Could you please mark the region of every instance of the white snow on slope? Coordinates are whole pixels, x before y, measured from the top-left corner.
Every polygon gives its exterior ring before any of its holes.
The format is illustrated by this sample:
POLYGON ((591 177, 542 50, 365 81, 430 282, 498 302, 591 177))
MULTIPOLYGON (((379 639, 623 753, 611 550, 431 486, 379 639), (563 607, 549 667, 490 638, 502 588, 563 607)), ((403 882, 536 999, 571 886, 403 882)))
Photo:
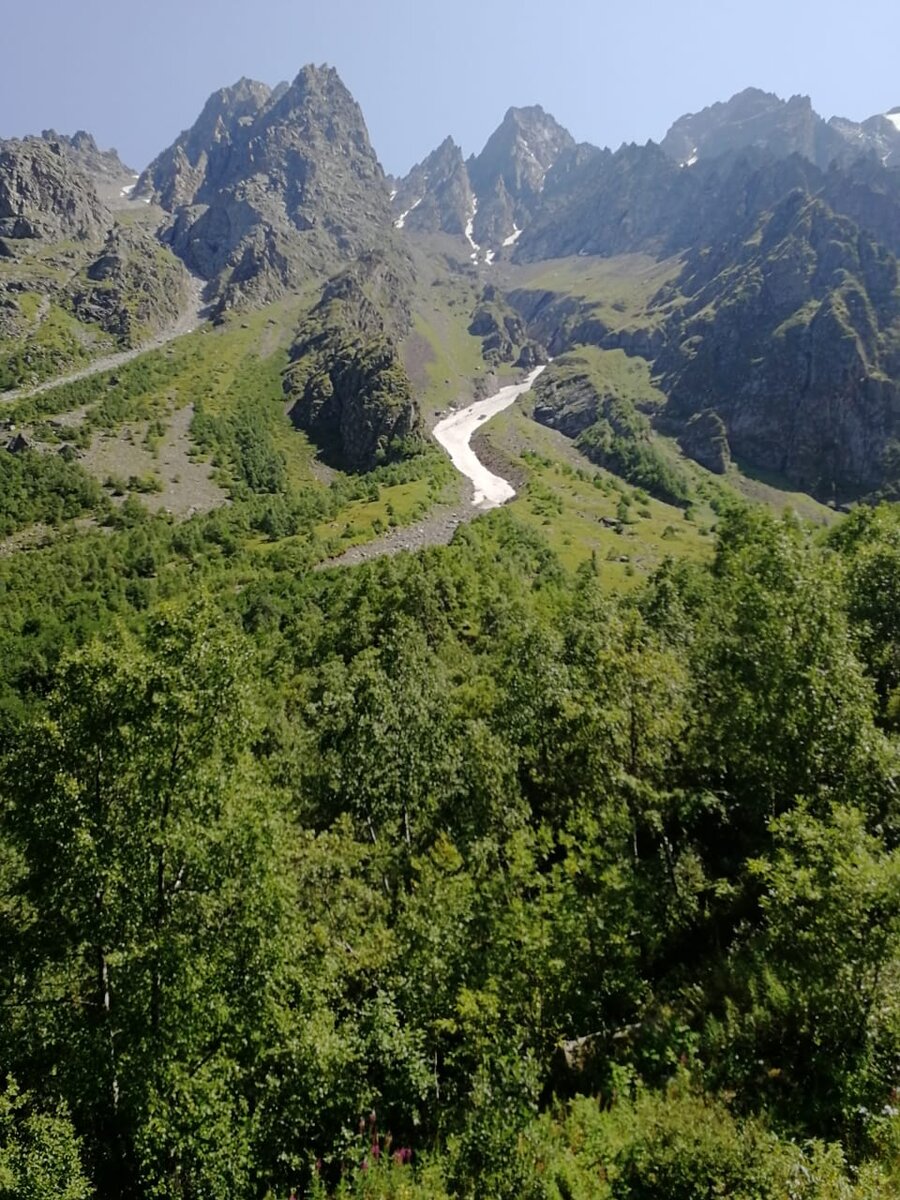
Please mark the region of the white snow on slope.
POLYGON ((680 164, 681 168, 690 167, 696 164, 698 160, 698 148, 694 147, 692 150, 691 155, 688 159, 680 164))
POLYGON ((398 230, 404 228, 406 220, 410 213, 416 209, 421 204, 424 197, 420 197, 409 209, 402 213, 398 219, 393 223, 398 230))
POLYGON ((485 509, 497 507, 515 497, 515 489, 505 480, 491 473, 479 460, 469 444, 473 433, 487 420, 509 407, 522 395, 528 392, 537 378, 545 368, 541 366, 532 371, 524 382, 503 388, 493 396, 475 403, 441 421, 433 430, 434 437, 447 452, 457 470, 471 480, 474 487, 473 505, 485 509))
POLYGON ((397 189, 392 189, 389 198, 392 203, 398 194, 397 189))
POLYGON ((485 257, 485 263, 488 265, 492 265, 494 261, 496 252, 492 248, 486 252, 485 257))
POLYGON ((504 239, 502 245, 506 248, 515 244, 523 232, 514 222, 514 233, 504 239))
POLYGON ((130 197, 136 185, 132 184, 121 189, 120 196, 123 198, 130 197))
POLYGON ((472 248, 473 252, 470 256, 473 261, 477 262, 478 254, 481 248, 474 240, 474 223, 478 207, 478 202, 477 197, 473 196, 473 207, 471 215, 466 223, 465 236, 472 248))
POLYGON ((900 132, 900 111, 885 114, 887 120, 889 120, 894 126, 897 131, 900 132))

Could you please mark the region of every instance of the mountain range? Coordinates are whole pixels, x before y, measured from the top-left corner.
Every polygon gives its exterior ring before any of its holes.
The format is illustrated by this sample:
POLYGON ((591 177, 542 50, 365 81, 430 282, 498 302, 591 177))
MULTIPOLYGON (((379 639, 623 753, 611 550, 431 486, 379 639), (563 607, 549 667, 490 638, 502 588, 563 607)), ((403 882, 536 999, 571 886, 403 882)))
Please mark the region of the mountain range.
MULTIPOLYGON (((436 267, 472 287, 472 300, 452 320, 481 340, 487 366, 526 365, 588 345, 645 361, 655 385, 653 403, 616 396, 642 414, 621 427, 676 439, 686 454, 718 472, 733 459, 836 503, 900 489, 900 108, 858 122, 818 116, 807 97, 780 98, 753 88, 675 121, 661 142, 610 150, 579 143, 542 107, 510 108, 480 153, 466 157, 450 136, 401 180, 384 175, 358 105, 332 68, 308 66, 274 89, 246 78, 211 95, 198 119, 137 177, 111 152, 101 152, 87 133, 0 142, 0 387, 21 385, 23 345, 35 332, 19 299, 25 293, 74 322, 72 339, 90 354, 97 329, 120 345, 138 345, 183 309, 191 275, 200 279, 212 319, 302 295, 309 299, 293 343, 283 385, 295 420, 336 457, 357 471, 382 459, 425 426, 414 380, 415 310, 436 267), (597 261, 612 261, 633 286, 613 302, 587 282, 597 261)), ((550 371, 535 415, 556 427, 584 380, 550 371)), ((585 411, 604 421, 602 397, 585 411)))

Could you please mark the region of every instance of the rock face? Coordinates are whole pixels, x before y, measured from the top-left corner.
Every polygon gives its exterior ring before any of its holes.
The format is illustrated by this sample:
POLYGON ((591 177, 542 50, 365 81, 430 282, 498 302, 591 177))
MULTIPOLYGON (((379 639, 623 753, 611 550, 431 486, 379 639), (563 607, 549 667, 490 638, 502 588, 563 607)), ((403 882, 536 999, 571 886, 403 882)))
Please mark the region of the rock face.
POLYGON ((292 399, 291 416, 295 424, 309 433, 327 458, 350 470, 365 470, 404 453, 405 444, 417 436, 420 424, 419 409, 398 350, 398 340, 409 327, 411 283, 407 265, 382 253, 363 255, 358 262, 328 282, 316 307, 303 323, 291 351, 291 362, 284 379, 285 393, 292 399))
POLYGON ((602 368, 575 352, 555 361, 538 380, 535 389, 537 397, 533 412, 535 419, 575 440, 582 453, 592 461, 667 501, 678 504, 686 501, 690 494, 689 484, 680 469, 665 459, 652 441, 650 421, 636 406, 632 397, 605 374, 602 368))
POLYGON ((864 153, 872 154, 884 167, 900 167, 900 110, 892 109, 889 113, 876 115, 863 122, 858 123, 837 117, 832 118, 829 125, 842 136, 847 144, 847 149, 842 161, 853 159, 864 153))
POLYGON ((529 336, 523 319, 507 302, 500 291, 494 285, 487 285, 483 291, 468 329, 469 333, 482 339, 482 353, 485 361, 494 366, 504 363, 514 363, 518 366, 532 368, 546 360, 546 350, 529 336))
POLYGON ((47 143, 36 138, 0 142, 0 237, 10 239, 71 239, 85 241, 101 239, 111 221, 110 215, 100 200, 90 180, 78 170, 60 145, 47 143))
POLYGON ((52 146, 59 146, 81 172, 88 176, 96 186, 108 186, 119 189, 134 182, 135 173, 121 161, 116 150, 112 149, 104 151, 100 150, 93 136, 81 129, 71 136, 59 134, 54 130, 44 130, 40 138, 52 146))
POLYGON ((444 232, 453 235, 465 236, 467 225, 473 212, 473 196, 467 171, 460 148, 449 137, 421 163, 416 165, 405 178, 398 183, 392 201, 396 227, 427 233, 444 232))
POLYGON ((564 152, 575 146, 573 136, 539 106, 510 109, 479 155, 463 162, 462 153, 450 137, 444 143, 397 184, 392 202, 397 226, 417 232, 440 232, 467 237, 471 244, 495 255, 514 244, 538 204, 548 172, 564 152))
POLYGON ((730 447, 728 442, 726 426, 719 414, 711 409, 706 409, 689 418, 679 439, 679 444, 684 452, 707 469, 717 474, 725 474, 731 461, 730 447))
POLYGON ((101 253, 87 268, 83 285, 73 288, 72 307, 79 319, 93 322, 131 346, 172 325, 188 304, 190 292, 188 275, 181 264, 146 232, 138 228, 116 225, 109 233, 101 253))
POLYGON ((184 132, 145 169, 134 188, 136 197, 152 199, 171 212, 184 205, 191 205, 198 201, 203 188, 210 193, 227 181, 231 151, 242 130, 249 126, 272 97, 271 89, 265 84, 243 78, 231 87, 221 89, 211 95, 194 125, 184 132))
POLYGON ((479 156, 470 158, 467 165, 471 186, 479 202, 474 224, 475 241, 481 244, 498 246, 526 225, 543 190, 547 174, 563 152, 574 147, 574 140, 569 132, 539 106, 510 108, 500 126, 491 136, 479 156))
POLYGON ((695 414, 713 409, 725 427, 713 437, 725 436, 736 458, 779 473, 796 486, 828 499, 857 494, 882 486, 900 405, 900 278, 895 258, 853 223, 799 189, 760 219, 754 235, 692 252, 678 287, 687 300, 670 327, 668 346, 656 361, 669 397, 666 418, 683 421, 688 445, 696 445, 695 414))
POLYGON ((305 67, 290 86, 272 91, 246 80, 210 98, 198 123, 148 169, 137 185, 137 195, 151 195, 174 215, 170 236, 173 249, 192 270, 211 281, 221 306, 268 301, 305 282, 312 275, 326 276, 349 259, 390 238, 391 221, 388 192, 382 170, 371 147, 361 111, 333 69, 305 67))
POLYGON ((699 113, 684 116, 674 123, 661 143, 663 151, 678 164, 691 167, 698 161, 749 147, 765 149, 778 158, 798 153, 824 169, 835 158, 844 155, 847 140, 837 128, 828 125, 813 109, 809 97, 796 95, 787 101, 755 88, 748 88, 727 101, 707 107, 699 113))

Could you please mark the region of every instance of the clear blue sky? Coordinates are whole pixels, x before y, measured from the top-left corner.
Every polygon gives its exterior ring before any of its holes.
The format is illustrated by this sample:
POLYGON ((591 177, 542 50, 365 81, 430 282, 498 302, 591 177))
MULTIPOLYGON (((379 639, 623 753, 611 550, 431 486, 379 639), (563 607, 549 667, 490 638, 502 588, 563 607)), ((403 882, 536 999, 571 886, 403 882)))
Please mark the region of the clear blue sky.
POLYGON ((274 84, 310 62, 333 64, 363 107, 374 146, 388 172, 403 172, 451 132, 467 153, 480 148, 509 105, 541 103, 580 139, 606 146, 661 137, 673 119, 753 84, 784 96, 805 92, 825 117, 837 114, 860 119, 900 104, 900 0, 615 0, 323 0, 27 0, 3 5, 0 81, 0 136, 19 136, 51 126, 66 133, 85 127, 103 147, 116 146, 129 164, 140 169, 194 119, 210 92, 245 75, 274 84))

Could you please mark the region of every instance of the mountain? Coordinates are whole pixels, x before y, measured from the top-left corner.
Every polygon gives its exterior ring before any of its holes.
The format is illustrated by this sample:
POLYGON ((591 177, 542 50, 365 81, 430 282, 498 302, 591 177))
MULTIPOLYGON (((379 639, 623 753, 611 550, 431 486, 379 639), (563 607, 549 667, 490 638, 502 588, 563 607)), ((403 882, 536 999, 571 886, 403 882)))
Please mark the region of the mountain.
POLYGON ((272 90, 265 84, 243 78, 233 86, 220 89, 211 95, 193 126, 179 135, 175 142, 155 159, 140 176, 135 188, 135 197, 154 200, 168 211, 197 202, 203 188, 209 193, 226 180, 232 146, 241 129, 251 122, 271 99, 272 90))
POLYGON ((197 122, 142 175, 135 194, 154 199, 172 215, 167 237, 175 251, 193 271, 210 281, 221 308, 241 302, 263 303, 303 284, 311 276, 325 276, 356 255, 389 238, 391 227, 389 199, 384 174, 370 143, 362 113, 333 68, 307 66, 290 85, 273 91, 246 80, 211 97, 197 122))
POLYGON ((655 364, 668 399, 666 418, 678 421, 709 410, 721 419, 732 452, 739 459, 779 474, 800 489, 831 499, 876 489, 884 482, 900 409, 900 276, 896 259, 847 218, 834 213, 822 202, 798 188, 762 217, 754 230, 738 229, 732 240, 689 253, 685 270, 675 286, 684 301, 670 323, 668 343, 655 364))
POLYGON ((562 154, 574 146, 574 139, 554 118, 537 105, 525 108, 510 108, 482 151, 463 162, 462 153, 450 136, 396 185, 392 199, 396 226, 416 232, 441 232, 466 237, 472 249, 471 259, 491 262, 502 249, 513 246, 539 203, 547 174, 562 154))
POLYGON ((30 138, 0 142, 0 237, 15 239, 54 239, 69 238, 81 241, 101 239, 111 219, 90 179, 78 169, 60 143, 30 138))
POLYGON ((120 193, 123 188, 133 186, 137 174, 123 163, 115 149, 101 151, 92 135, 82 130, 71 136, 60 134, 53 130, 44 130, 40 138, 52 146, 59 146, 75 165, 79 169, 90 178, 97 188, 102 190, 111 189, 120 193))
POLYGON ((480 154, 468 160, 470 182, 479 204, 474 223, 474 234, 477 242, 495 246, 516 235, 516 230, 526 224, 543 190, 547 174, 562 153, 575 145, 574 137, 538 105, 524 108, 509 108, 499 128, 490 137, 480 154))
POLYGON ((473 197, 471 184, 461 150, 450 136, 442 144, 398 183, 391 196, 396 227, 424 233, 445 232, 452 235, 464 236, 473 211, 473 197))
MULTIPOLYGON (((551 371, 543 384, 554 402, 538 409, 563 432, 589 413, 594 461, 627 461, 621 446, 629 436, 642 470, 661 475, 648 449, 650 421, 678 437, 688 453, 720 470, 734 457, 830 499, 892 487, 898 332, 896 254, 900 253, 900 171, 890 167, 900 141, 900 111, 857 122, 819 117, 806 96, 785 100, 753 87, 674 122, 661 144, 625 145, 615 152, 580 143, 540 106, 510 108, 481 151, 467 159, 451 136, 389 189, 359 107, 333 69, 306 65, 292 83, 274 87, 245 78, 212 94, 199 116, 140 176, 134 195, 163 209, 162 242, 207 283, 215 312, 254 306, 315 286, 321 299, 297 327, 284 384, 293 418, 334 461, 359 471, 385 460, 418 431, 422 419, 403 362, 405 340, 416 342, 409 361, 418 386, 439 386, 441 342, 456 331, 480 342, 479 368, 533 364, 585 344, 645 360, 663 391, 639 421, 608 388, 600 368, 551 371), (593 261, 634 257, 668 264, 665 285, 618 321, 604 295, 588 299, 577 281, 593 261), (527 269, 546 260, 569 260, 570 283, 562 291, 527 287, 527 269), (435 326, 410 327, 427 278, 433 293, 435 326), (427 235, 455 237, 467 263, 427 235), (446 296, 448 265, 466 291, 446 296)), ((96 188, 120 183, 126 168, 82 131, 68 139, 47 130, 43 138, 5 144, 0 164, 0 231, 13 241, 79 239, 86 245, 59 299, 81 321, 131 342, 172 314, 162 295, 184 298, 184 278, 150 239, 150 206, 143 226, 115 221, 96 188)), ((3 285, 46 291, 36 274, 3 285)), ((20 336, 28 323, 13 312, 7 324, 20 336)))
POLYGON ((824 169, 834 158, 843 156, 846 149, 846 138, 814 112, 809 97, 796 95, 786 101, 756 88, 747 88, 727 101, 714 104, 695 114, 685 115, 672 125, 661 144, 666 154, 681 166, 692 166, 698 161, 749 147, 762 148, 781 158, 797 152, 824 169))

